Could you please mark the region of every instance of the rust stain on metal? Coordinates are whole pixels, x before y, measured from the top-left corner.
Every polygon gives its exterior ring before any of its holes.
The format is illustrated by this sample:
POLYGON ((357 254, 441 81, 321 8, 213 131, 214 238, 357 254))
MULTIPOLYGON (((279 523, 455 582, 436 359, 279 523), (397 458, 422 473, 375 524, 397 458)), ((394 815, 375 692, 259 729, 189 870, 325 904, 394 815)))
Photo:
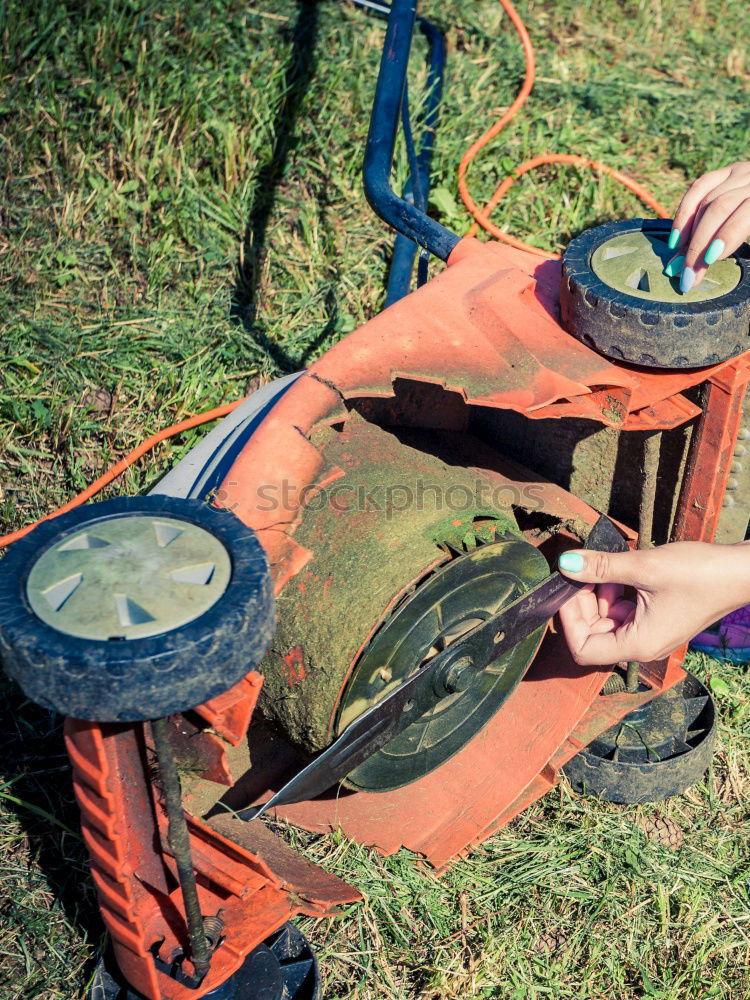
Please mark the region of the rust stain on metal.
POLYGON ((288 685, 293 688, 294 686, 304 680, 307 674, 304 662, 304 650, 302 645, 294 645, 282 659, 284 664, 284 669, 288 685))

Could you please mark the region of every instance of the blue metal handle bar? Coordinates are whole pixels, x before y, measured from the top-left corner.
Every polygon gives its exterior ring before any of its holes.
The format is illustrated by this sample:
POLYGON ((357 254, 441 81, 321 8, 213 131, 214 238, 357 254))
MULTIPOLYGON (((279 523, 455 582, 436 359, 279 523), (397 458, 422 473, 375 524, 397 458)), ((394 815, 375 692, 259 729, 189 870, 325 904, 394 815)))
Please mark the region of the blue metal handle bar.
MULTIPOLYGON (((412 139, 409 154, 411 176, 404 192, 404 198, 413 201, 418 210, 426 212, 430 185, 430 170, 440 103, 446 50, 444 37, 441 31, 424 18, 418 17, 417 23, 429 46, 429 60, 426 98, 424 112, 420 122, 422 131, 419 152, 414 152, 412 139)), ((385 308, 409 293, 414 260, 418 247, 416 243, 402 233, 396 234, 385 302, 385 308)), ((407 92, 405 88, 402 116, 403 127, 408 149, 411 140, 407 92)), ((426 279, 426 260, 420 259, 417 281, 419 287, 426 279)))
MULTIPOLYGON (((398 125, 402 107, 408 60, 416 15, 416 0, 392 0, 372 111, 364 165, 364 187, 367 198, 374 211, 393 228, 441 259, 446 260, 460 238, 393 190, 390 177, 398 125)), ((374 9, 376 4, 366 4, 374 9)))

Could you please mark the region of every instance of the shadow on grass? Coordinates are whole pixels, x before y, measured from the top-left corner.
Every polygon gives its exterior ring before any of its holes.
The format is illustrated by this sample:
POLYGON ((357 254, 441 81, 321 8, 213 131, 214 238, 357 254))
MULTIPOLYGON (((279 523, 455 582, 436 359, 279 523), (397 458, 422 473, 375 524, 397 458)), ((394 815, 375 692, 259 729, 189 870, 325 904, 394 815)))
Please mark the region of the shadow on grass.
MULTIPOLYGON (((4 722, 0 732, 0 806, 4 814, 3 829, 12 836, 12 824, 6 823, 9 817, 15 817, 24 835, 34 866, 42 875, 54 900, 51 909, 60 908, 67 922, 90 946, 90 957, 84 961, 79 983, 81 990, 91 978, 98 955, 94 949, 105 933, 89 871, 87 850, 80 835, 80 818, 72 787, 71 770, 63 742, 62 718, 29 702, 16 685, 0 674, 0 697, 4 705, 4 722)), ((23 877, 14 878, 10 872, 3 879, 3 917, 12 922, 14 912, 27 914, 19 926, 20 935, 28 935, 27 944, 33 946, 46 936, 45 924, 50 917, 49 911, 41 906, 38 914, 29 914, 35 895, 23 877)), ((65 957, 78 963, 82 957, 80 953, 65 957)))
MULTIPOLYGON (((318 37, 320 0, 298 0, 296 21, 291 31, 292 47, 283 73, 281 87, 283 95, 274 126, 274 139, 270 154, 258 171, 253 199, 243 240, 243 253, 238 262, 230 316, 245 328, 268 355, 282 374, 298 371, 301 363, 270 337, 258 319, 257 295, 267 251, 267 230, 276 203, 279 187, 286 174, 290 156, 296 145, 295 130, 304 98, 314 78, 318 59, 316 45, 318 37)), ((326 323, 305 352, 311 354, 335 332, 338 316, 335 289, 331 288, 325 296, 326 323)), ((326 213, 328 202, 324 187, 316 193, 322 216, 326 213)))

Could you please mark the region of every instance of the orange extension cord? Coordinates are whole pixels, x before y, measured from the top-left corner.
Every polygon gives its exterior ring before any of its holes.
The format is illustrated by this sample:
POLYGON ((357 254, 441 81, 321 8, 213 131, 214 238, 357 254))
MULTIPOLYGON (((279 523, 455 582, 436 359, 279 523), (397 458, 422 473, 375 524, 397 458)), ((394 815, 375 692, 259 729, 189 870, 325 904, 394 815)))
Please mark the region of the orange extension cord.
POLYGON ((16 531, 0 537, 0 548, 5 547, 23 537, 40 523, 66 513, 89 500, 120 475, 132 464, 162 441, 177 435, 192 428, 227 415, 235 409, 243 400, 238 399, 186 419, 161 430, 148 438, 67 503, 44 517, 16 531))
POLYGON ((523 48, 526 67, 523 85, 511 106, 467 151, 460 163, 458 170, 458 186, 463 201, 474 221, 466 235, 474 235, 480 226, 496 238, 514 247, 548 259, 552 257, 559 259, 559 255, 534 247, 516 239, 503 231, 490 220, 490 214, 517 179, 537 167, 546 164, 559 163, 577 165, 610 175, 630 190, 662 218, 669 216, 666 209, 642 186, 627 176, 599 161, 572 154, 544 154, 523 162, 499 185, 482 211, 471 197, 466 180, 467 169, 477 153, 501 132, 516 115, 531 93, 535 76, 535 53, 529 34, 523 21, 509 0, 499 0, 519 35, 523 48))
MULTIPOLYGON (((480 226, 493 236, 514 247, 548 259, 559 255, 531 246, 505 233, 490 220, 490 214, 517 179, 534 168, 545 164, 560 163, 577 165, 610 175, 630 190, 661 217, 667 217, 667 211, 645 188, 622 173, 598 161, 572 154, 545 154, 525 161, 499 185, 484 209, 480 209, 472 198, 466 180, 468 167, 478 153, 502 131, 516 115, 531 93, 535 75, 535 52, 526 27, 510 0, 499 0, 520 37, 525 57, 526 69, 522 87, 509 109, 467 150, 458 167, 458 186, 463 201, 474 221, 466 235, 474 235, 480 226)), ((64 505, 39 520, 13 532, 0 537, 0 548, 5 547, 28 534, 37 524, 65 513, 86 502, 119 476, 130 466, 159 443, 192 428, 227 415, 243 400, 235 400, 167 427, 148 438, 100 477, 64 505)))

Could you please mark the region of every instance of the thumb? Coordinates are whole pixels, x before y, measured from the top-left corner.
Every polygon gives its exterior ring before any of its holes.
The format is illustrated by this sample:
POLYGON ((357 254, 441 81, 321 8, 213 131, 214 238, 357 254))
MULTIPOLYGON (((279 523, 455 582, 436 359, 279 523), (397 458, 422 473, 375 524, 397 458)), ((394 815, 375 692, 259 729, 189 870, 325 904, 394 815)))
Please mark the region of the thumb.
POLYGON ((637 586, 641 575, 641 552, 635 551, 613 553, 582 549, 565 552, 559 557, 558 564, 560 571, 573 579, 588 583, 614 583, 637 586))

